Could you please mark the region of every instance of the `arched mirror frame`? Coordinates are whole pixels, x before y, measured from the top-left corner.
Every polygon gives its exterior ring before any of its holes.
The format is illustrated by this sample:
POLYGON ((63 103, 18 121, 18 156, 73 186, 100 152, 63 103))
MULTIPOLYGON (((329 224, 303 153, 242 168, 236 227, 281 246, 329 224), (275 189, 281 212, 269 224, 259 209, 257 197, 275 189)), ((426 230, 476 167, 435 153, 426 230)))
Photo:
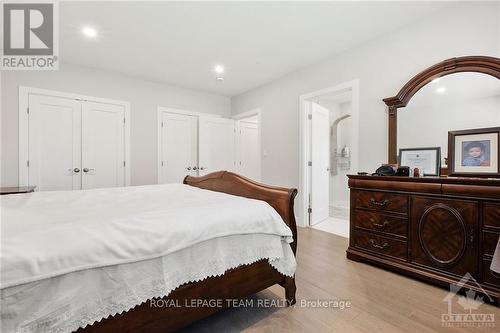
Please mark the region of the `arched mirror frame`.
POLYGON ((415 76, 403 86, 396 96, 383 99, 388 108, 388 163, 393 164, 397 164, 397 112, 399 108, 406 107, 411 98, 423 87, 437 78, 456 73, 465 72, 474 72, 487 74, 500 79, 500 58, 484 56, 467 56, 465 57, 458 57, 445 60, 426 69, 415 76))

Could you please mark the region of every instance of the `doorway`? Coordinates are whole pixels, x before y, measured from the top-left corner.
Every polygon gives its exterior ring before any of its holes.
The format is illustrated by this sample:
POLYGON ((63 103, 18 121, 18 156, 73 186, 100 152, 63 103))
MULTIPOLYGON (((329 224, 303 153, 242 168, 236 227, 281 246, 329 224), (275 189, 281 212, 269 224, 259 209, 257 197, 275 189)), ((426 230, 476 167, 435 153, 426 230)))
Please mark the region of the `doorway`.
POLYGON ((301 139, 301 188, 305 189, 302 199, 302 211, 305 217, 303 221, 305 225, 345 237, 349 237, 349 194, 347 174, 352 173, 357 168, 358 140, 358 81, 356 80, 301 96, 301 121, 300 125, 301 139))
POLYGON ((236 165, 235 170, 237 173, 257 182, 261 182, 261 113, 260 109, 255 109, 237 115, 232 118, 235 119, 235 127, 236 165))

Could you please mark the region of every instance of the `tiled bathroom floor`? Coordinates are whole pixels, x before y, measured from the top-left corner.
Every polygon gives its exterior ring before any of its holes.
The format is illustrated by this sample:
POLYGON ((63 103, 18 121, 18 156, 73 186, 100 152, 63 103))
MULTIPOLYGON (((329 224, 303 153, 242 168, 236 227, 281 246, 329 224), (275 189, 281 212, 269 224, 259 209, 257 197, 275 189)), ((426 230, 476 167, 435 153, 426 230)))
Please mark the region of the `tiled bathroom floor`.
POLYGON ((335 234, 345 238, 349 238, 349 221, 346 219, 342 219, 334 217, 329 217, 329 218, 311 227, 312 228, 335 234))

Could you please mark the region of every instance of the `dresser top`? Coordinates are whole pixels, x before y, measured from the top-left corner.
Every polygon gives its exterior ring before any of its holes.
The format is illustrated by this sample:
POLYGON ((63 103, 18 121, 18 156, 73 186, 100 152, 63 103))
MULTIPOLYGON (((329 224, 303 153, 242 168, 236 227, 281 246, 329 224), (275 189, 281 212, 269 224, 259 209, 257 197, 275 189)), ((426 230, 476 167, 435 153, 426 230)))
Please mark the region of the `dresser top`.
POLYGON ((382 181, 416 183, 428 183, 449 184, 472 185, 495 186, 500 187, 500 178, 484 178, 462 177, 449 177, 445 176, 437 177, 433 176, 417 177, 393 176, 383 176, 361 175, 348 175, 349 179, 363 180, 378 181, 382 181))

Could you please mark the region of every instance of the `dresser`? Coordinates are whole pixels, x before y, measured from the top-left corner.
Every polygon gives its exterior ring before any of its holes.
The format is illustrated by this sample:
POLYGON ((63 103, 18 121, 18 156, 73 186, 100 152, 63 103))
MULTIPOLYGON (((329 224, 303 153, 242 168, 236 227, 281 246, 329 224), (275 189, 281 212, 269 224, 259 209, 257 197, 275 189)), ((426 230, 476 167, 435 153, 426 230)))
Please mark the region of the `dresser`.
POLYGON ((368 176, 350 175, 349 179, 350 195, 350 239, 347 257, 353 260, 366 262, 387 269, 411 276, 449 288, 450 284, 461 280, 466 282, 466 287, 487 295, 494 302, 498 302, 500 287, 500 274, 490 270, 491 261, 500 235, 500 180, 444 177, 422 177, 368 176))

